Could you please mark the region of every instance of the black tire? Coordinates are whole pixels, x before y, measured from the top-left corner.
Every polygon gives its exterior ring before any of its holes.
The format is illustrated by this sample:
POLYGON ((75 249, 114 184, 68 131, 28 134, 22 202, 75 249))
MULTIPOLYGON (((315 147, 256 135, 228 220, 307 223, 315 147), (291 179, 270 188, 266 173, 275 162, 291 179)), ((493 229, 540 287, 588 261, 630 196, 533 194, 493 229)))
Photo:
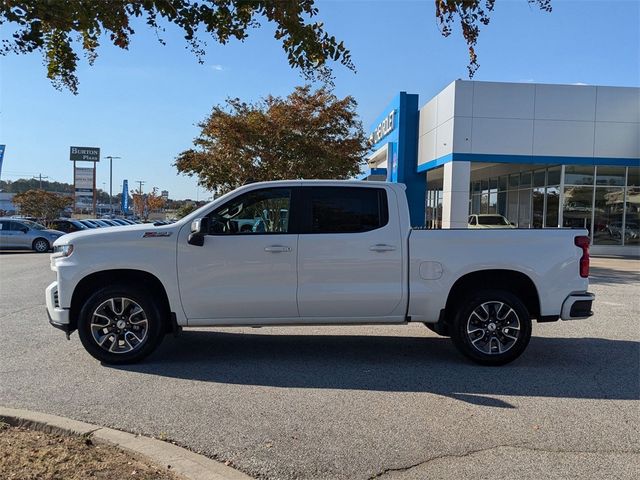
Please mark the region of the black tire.
POLYGON ((44 238, 36 238, 32 243, 32 249, 38 253, 47 253, 50 249, 50 245, 49 241, 44 238))
POLYGON ((461 301, 450 329, 451 337, 456 348, 464 355, 475 362, 484 365, 494 366, 507 364, 520 356, 526 348, 531 338, 532 324, 529 312, 520 299, 510 292, 502 290, 482 290, 470 295, 461 301))
POLYGON ((78 332, 81 342, 88 353, 101 362, 114 365, 135 363, 150 355, 160 344, 166 331, 166 320, 168 316, 154 299, 153 295, 141 288, 127 285, 117 285, 102 288, 90 296, 83 304, 78 319, 78 332))

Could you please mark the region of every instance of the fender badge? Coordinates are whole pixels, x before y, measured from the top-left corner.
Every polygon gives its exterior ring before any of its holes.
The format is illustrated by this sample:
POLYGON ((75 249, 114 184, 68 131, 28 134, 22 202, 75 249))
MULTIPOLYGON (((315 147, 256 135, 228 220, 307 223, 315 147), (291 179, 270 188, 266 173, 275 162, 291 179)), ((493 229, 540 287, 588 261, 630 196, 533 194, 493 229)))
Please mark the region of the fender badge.
POLYGON ((168 237, 172 235, 172 232, 169 232, 166 231, 162 232, 146 232, 144 233, 142 238, 149 238, 164 237, 168 237))

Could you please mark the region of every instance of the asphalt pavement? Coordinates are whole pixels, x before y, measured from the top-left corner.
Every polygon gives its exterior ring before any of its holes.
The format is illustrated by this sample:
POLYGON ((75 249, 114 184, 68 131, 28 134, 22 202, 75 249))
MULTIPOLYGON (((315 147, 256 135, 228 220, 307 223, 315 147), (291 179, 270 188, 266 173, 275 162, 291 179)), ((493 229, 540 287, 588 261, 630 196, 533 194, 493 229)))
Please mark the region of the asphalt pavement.
POLYGON ((591 291, 596 292, 595 316, 586 321, 534 324, 534 336, 525 354, 512 364, 497 368, 476 366, 461 357, 447 339, 438 337, 422 325, 401 326, 244 328, 187 330, 178 338, 167 337, 160 348, 143 364, 116 368, 103 366, 84 352, 76 333, 67 342, 63 333, 49 326, 44 308, 44 289, 54 278, 45 255, 26 253, 0 253, 0 406, 41 411, 127 431, 168 439, 260 478, 289 479, 449 478, 453 479, 632 478, 640 477, 640 261, 624 259, 593 259, 591 291))

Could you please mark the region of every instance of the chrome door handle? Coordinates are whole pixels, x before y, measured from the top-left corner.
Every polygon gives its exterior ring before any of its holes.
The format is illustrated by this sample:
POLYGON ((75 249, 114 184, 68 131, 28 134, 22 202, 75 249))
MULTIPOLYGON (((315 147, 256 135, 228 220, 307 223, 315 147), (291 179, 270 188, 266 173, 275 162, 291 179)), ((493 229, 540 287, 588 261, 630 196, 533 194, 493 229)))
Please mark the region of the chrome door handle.
POLYGON ((392 251, 396 250, 396 247, 391 245, 385 244, 376 244, 369 247, 369 250, 377 252, 381 252, 392 251))
POLYGON ((291 252, 291 247, 279 245, 272 245, 264 248, 264 251, 267 252, 277 253, 280 252, 291 252))

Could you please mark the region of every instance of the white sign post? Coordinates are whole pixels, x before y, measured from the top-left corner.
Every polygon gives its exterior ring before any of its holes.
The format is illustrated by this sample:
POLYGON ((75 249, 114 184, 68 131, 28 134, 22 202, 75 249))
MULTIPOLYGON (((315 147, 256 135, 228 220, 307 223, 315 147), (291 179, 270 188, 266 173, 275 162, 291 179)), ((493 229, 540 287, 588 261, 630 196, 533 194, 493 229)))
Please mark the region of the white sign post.
POLYGON ((100 159, 100 148, 94 147, 76 147, 72 146, 70 149, 70 159, 74 165, 74 211, 78 206, 78 199, 84 197, 92 197, 93 215, 96 216, 96 192, 96 164, 100 159), (75 166, 77 161, 93 162, 93 168, 79 168, 75 166))

